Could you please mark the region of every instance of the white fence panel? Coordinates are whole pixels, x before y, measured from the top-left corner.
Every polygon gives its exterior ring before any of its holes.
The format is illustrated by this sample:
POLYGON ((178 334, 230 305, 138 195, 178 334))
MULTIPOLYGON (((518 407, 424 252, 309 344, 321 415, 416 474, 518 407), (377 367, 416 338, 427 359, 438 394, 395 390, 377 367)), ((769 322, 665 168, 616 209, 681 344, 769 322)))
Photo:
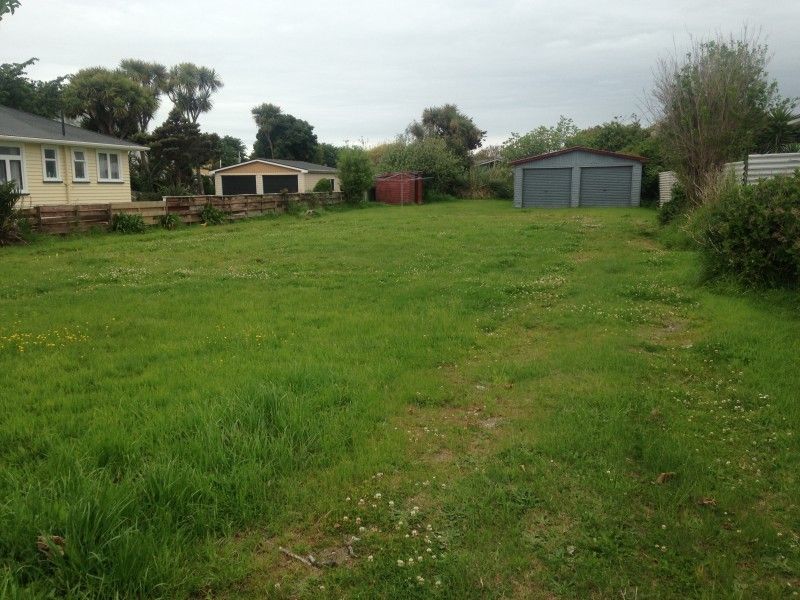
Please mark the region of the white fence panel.
MULTIPOLYGON (((778 154, 753 154, 748 156, 747 175, 747 183, 752 184, 762 179, 780 175, 791 175, 795 170, 800 169, 800 153, 782 153, 778 154)), ((671 191, 677 180, 675 173, 671 171, 659 173, 659 204, 662 205, 671 200, 671 191)), ((743 181, 745 166, 744 161, 739 161, 725 164, 725 170, 734 173, 738 181, 743 181)))
POLYGON ((677 177, 675 173, 671 171, 667 171, 659 173, 659 204, 660 206, 671 201, 671 196, 672 190, 677 181, 677 177))

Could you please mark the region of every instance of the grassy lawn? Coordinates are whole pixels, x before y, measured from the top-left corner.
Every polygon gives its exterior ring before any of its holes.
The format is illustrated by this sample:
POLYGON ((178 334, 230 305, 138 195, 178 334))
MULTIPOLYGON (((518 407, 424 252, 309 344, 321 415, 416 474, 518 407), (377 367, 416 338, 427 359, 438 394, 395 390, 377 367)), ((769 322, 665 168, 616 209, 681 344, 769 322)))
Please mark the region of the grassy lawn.
POLYGON ((334 211, 313 219, 284 217, 128 237, 109 235, 37 240, 33 245, 0 250, 0 597, 397 598, 786 598, 800 593, 800 300, 792 293, 750 294, 700 286, 694 253, 663 248, 653 214, 645 210, 517 211, 506 202, 464 201, 413 207, 334 211), (280 548, 317 558, 318 568, 288 557, 280 548))

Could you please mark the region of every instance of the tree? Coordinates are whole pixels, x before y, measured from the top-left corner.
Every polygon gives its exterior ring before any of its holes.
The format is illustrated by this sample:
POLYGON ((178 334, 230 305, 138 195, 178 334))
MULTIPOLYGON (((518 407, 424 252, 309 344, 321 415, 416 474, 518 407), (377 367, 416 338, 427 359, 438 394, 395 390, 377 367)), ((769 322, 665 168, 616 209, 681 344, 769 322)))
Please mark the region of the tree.
POLYGON ((82 126, 101 133, 121 138, 129 138, 138 132, 144 115, 153 115, 157 103, 148 91, 118 71, 113 71, 99 67, 81 70, 71 78, 63 93, 64 109, 67 116, 81 119, 82 126))
POLYGON ((766 114, 778 103, 777 84, 768 77, 768 48, 746 30, 740 38, 719 36, 715 39, 694 41, 686 54, 668 57, 658 62, 653 93, 653 110, 665 143, 665 150, 691 202, 700 204, 702 188, 709 175, 721 169, 726 162, 744 158, 766 125, 766 114))
POLYGON ((144 134, 147 130, 150 122, 160 106, 161 96, 164 92, 166 86, 168 73, 166 67, 162 64, 135 59, 123 59, 120 64, 120 71, 126 76, 149 92, 154 99, 153 112, 142 112, 139 116, 139 131, 144 134))
POLYGON ((166 82, 165 91, 177 110, 182 113, 189 122, 196 123, 200 115, 210 111, 213 105, 211 99, 212 94, 222 88, 223 84, 214 69, 189 63, 182 63, 171 68, 166 82))
POLYGON ((759 153, 769 153, 786 152, 794 145, 800 143, 800 125, 791 123, 796 118, 794 112, 795 102, 785 99, 775 105, 766 116, 766 122, 764 127, 757 137, 754 149, 759 153))
POLYGON ((346 147, 340 151, 337 165, 339 178, 342 191, 346 199, 352 202, 360 200, 366 191, 372 187, 374 179, 374 170, 368 154, 362 147, 346 147))
POLYGON ((551 127, 541 126, 523 135, 512 133, 510 138, 503 143, 502 152, 503 158, 509 162, 519 159, 555 151, 565 148, 573 137, 579 132, 571 118, 561 116, 557 124, 551 127))
POLYGON ((200 165, 207 164, 213 156, 213 138, 208 134, 201 134, 198 124, 190 122, 179 110, 173 109, 164 123, 153 131, 150 141, 150 157, 151 167, 158 175, 152 178, 167 185, 191 188, 194 179, 194 188, 203 193, 201 180, 195 179, 195 169, 200 165))
POLYGON ((219 143, 215 150, 215 155, 214 159, 215 165, 220 165, 223 167, 237 164, 246 158, 246 147, 244 143, 241 139, 226 135, 220 139, 219 143))
POLYGON ((466 172, 462 160, 450 149, 442 138, 433 137, 411 141, 402 137, 385 149, 379 163, 379 172, 413 171, 421 173, 426 180, 425 185, 432 190, 446 194, 457 194, 466 183, 466 172))
POLYGON ((317 137, 310 123, 283 112, 277 105, 266 103, 252 108, 252 113, 258 128, 253 154, 253 158, 272 158, 293 160, 312 161, 318 160, 318 146, 317 137))
POLYGON ((318 144, 317 151, 317 157, 315 162, 326 166, 335 167, 338 161, 338 155, 341 149, 334 145, 322 142, 318 144))
POLYGON ((478 128, 471 118, 460 112, 455 104, 446 104, 442 106, 426 108, 423 112, 421 120, 413 122, 407 129, 407 133, 419 141, 429 137, 441 138, 455 155, 461 158, 465 165, 469 164, 469 156, 470 152, 480 147, 485 136, 486 132, 478 128))
POLYGON ((64 81, 67 77, 60 77, 51 81, 37 81, 27 78, 26 69, 37 62, 36 57, 22 63, 8 63, 0 65, 0 105, 14 108, 49 118, 55 118, 61 114, 61 95, 64 81))
POLYGON ((15 10, 20 6, 20 0, 0 0, 0 22, 6 14, 14 14, 15 10))

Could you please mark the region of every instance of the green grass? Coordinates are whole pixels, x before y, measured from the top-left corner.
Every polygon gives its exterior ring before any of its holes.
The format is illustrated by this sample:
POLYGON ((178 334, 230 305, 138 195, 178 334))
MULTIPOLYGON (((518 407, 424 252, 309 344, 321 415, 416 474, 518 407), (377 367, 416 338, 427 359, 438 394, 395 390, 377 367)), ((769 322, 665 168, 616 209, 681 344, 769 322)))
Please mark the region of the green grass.
POLYGON ((38 239, 29 246, 2 249, 0 261, 0 597, 265 597, 784 598, 800 590, 799 458, 800 301, 790 293, 757 294, 699 286, 695 254, 660 244, 654 213, 645 210, 517 211, 504 202, 460 201, 414 207, 332 211, 313 219, 285 217, 132 236, 110 235, 38 239), (279 546, 322 558, 338 551, 340 566, 311 569, 279 552, 279 546), (61 536, 65 546, 36 547, 61 536))

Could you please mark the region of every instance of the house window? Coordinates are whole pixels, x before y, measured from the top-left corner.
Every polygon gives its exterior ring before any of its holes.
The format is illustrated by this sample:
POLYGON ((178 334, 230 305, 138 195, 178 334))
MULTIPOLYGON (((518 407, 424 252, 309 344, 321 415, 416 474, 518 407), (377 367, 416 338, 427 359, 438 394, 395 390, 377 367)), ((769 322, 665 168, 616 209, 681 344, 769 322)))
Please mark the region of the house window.
POLYGON ((86 158, 85 151, 81 150, 73 150, 72 154, 73 156, 73 181, 88 181, 86 158))
POLYGON ((18 191, 26 193, 23 174, 23 160, 21 148, 13 146, 0 146, 0 183, 5 183, 9 181, 16 182, 18 191))
POLYGON ((45 147, 42 149, 43 157, 43 177, 45 182, 58 182, 62 180, 59 175, 58 158, 58 150, 54 147, 45 147))
POLYGON ((98 152, 98 181, 103 182, 120 182, 122 181, 121 177, 119 155, 115 153, 102 152, 98 152))

